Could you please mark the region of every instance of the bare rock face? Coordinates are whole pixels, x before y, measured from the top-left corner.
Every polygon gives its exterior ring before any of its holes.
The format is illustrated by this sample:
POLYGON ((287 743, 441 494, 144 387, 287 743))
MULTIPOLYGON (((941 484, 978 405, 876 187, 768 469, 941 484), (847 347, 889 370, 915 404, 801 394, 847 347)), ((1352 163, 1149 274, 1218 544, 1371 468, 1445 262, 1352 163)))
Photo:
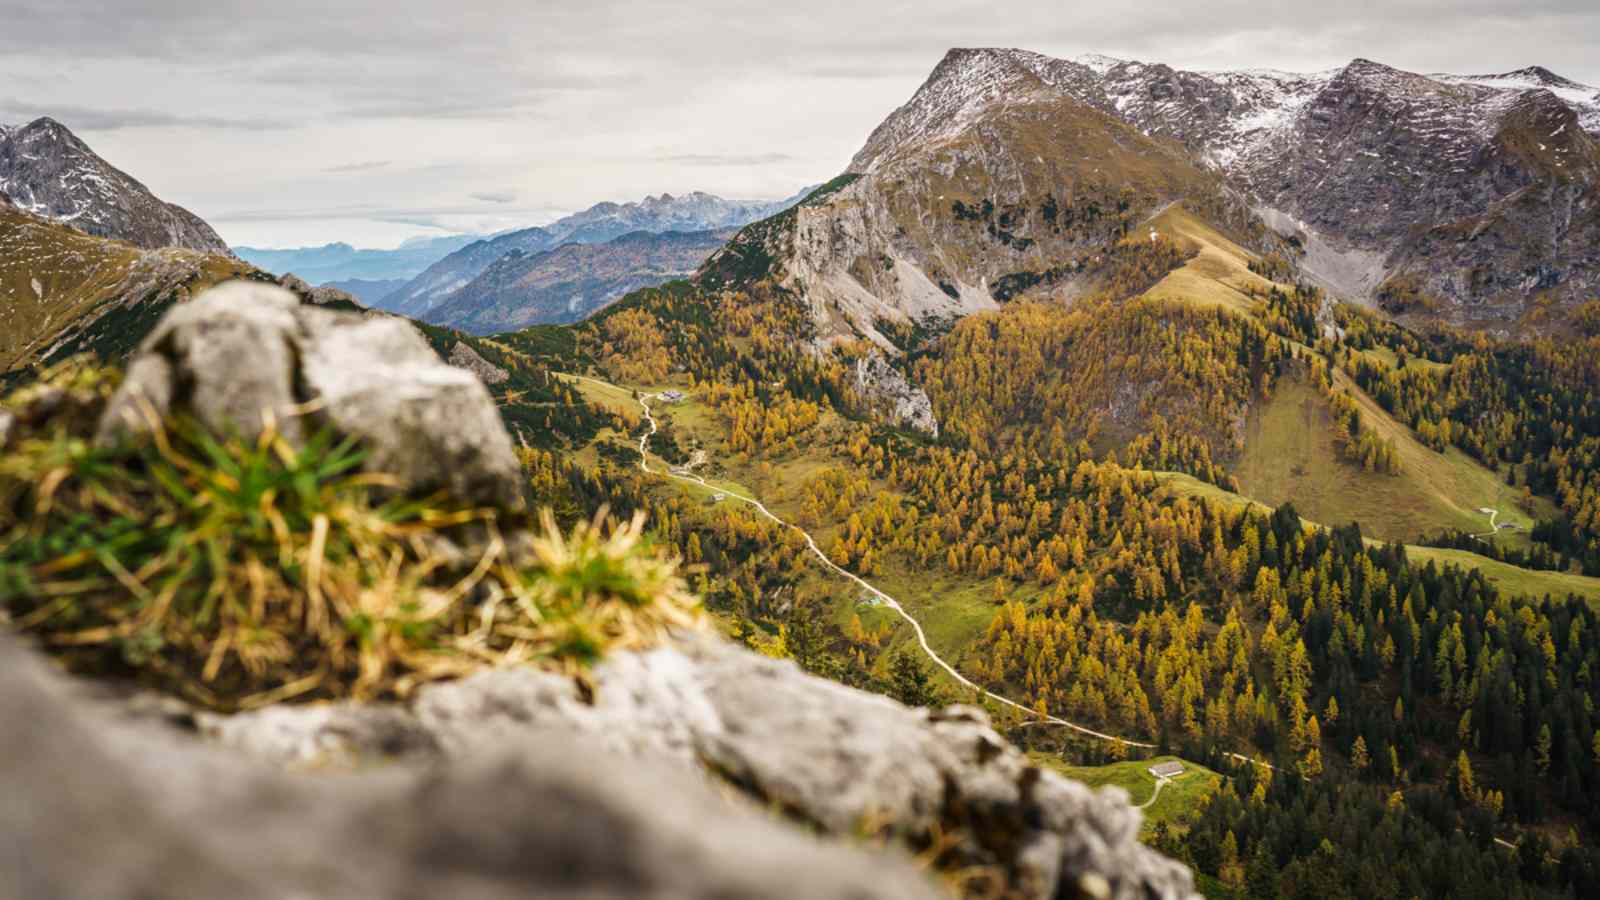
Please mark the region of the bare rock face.
POLYGON ((1179 146, 1153 138, 1060 85, 1070 64, 1013 52, 953 50, 912 98, 875 130, 844 176, 812 195, 791 213, 746 228, 703 266, 697 278, 707 287, 737 286, 766 278, 806 302, 818 343, 859 336, 892 351, 881 323, 924 324, 989 310, 1023 295, 1067 300, 1092 287, 1115 244, 1134 227, 1178 199, 1221 197, 1222 180, 1179 146))
POLYGON ((48 900, 94 897, 137 897, 149 900, 390 897, 395 898, 775 898, 936 898, 942 894, 898 855, 825 842, 748 805, 720 795, 701 780, 659 763, 612 756, 561 734, 528 732, 488 753, 467 755, 437 766, 387 766, 359 772, 295 772, 204 744, 150 715, 85 695, 84 685, 66 683, 8 637, 0 634, 0 717, 25 726, 0 731, 0 896, 48 900))
POLYGON ((465 342, 458 341, 452 349, 448 362, 452 365, 471 371, 487 385, 496 385, 508 380, 510 376, 506 371, 490 363, 465 342))
POLYGON ((367 310, 368 306, 347 292, 330 286, 313 286, 297 276, 291 273, 278 278, 278 283, 305 302, 312 305, 355 310, 367 310))
POLYGON ((1021 896, 1190 897, 1194 893, 1189 870, 1137 843, 1140 816, 1118 789, 1096 792, 1036 767, 991 729, 983 712, 958 706, 934 713, 804 674, 791 663, 774 661, 733 646, 709 641, 611 657, 592 673, 592 697, 570 679, 531 670, 501 670, 424 688, 407 709, 356 706, 284 709, 202 719, 202 731, 223 744, 284 762, 345 761, 381 758, 452 760, 549 732, 579 735, 606 751, 733 783, 752 799, 828 834, 842 836, 877 830, 914 839, 936 832, 964 834, 963 863, 998 869, 1021 896))
POLYGON ((227 255, 227 245, 208 224, 186 209, 160 200, 138 181, 103 160, 66 127, 50 118, 40 118, 26 125, 0 128, 0 194, 9 195, 12 204, 42 216, 66 222, 93 236, 123 240, 145 249, 175 247, 227 255))
POLYGON ((101 437, 108 441, 149 430, 152 418, 187 412, 214 430, 253 439, 271 424, 292 443, 303 439, 309 430, 325 426, 359 441, 366 452, 365 469, 396 476, 403 491, 427 492, 443 487, 459 498, 516 510, 524 505, 520 468, 491 396, 473 373, 441 362, 415 330, 401 319, 335 312, 304 306, 287 289, 236 280, 171 309, 142 345, 100 424, 101 437))
POLYGON ((882 419, 897 427, 907 428, 938 438, 939 424, 933 410, 931 400, 923 389, 910 383, 906 376, 892 366, 881 353, 872 352, 857 361, 855 372, 855 388, 868 407, 882 419))

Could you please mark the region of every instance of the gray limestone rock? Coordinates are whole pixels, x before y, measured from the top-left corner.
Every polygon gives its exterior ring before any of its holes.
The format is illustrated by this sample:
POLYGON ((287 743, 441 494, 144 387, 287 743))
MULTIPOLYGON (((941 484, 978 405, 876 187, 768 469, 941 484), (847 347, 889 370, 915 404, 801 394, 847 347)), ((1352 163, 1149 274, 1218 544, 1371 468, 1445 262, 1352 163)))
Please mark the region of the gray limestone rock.
POLYGON ((857 360, 855 371, 855 389, 874 414, 893 425, 918 431, 936 438, 939 433, 939 424, 933 410, 931 400, 923 389, 914 385, 879 352, 873 351, 857 360))
POLYGON ((464 342, 458 341, 452 349, 448 360, 450 364, 472 372, 488 385, 495 385, 503 383, 509 379, 509 374, 486 360, 470 346, 464 342))
MULTIPOLYGON (((125 702, 94 698, 82 684, 66 682, 8 636, 0 635, 0 721, 27 724, 0 732, 0 897, 177 900, 388 897, 493 899, 531 897, 935 898, 942 894, 900 855, 817 839, 662 762, 618 757, 556 732, 529 733, 489 751, 427 764, 294 772, 198 741, 149 716, 131 714, 125 702)), ((334 717, 367 714, 342 706, 334 717)))
POLYGON ((413 725, 393 724, 408 736, 399 742, 390 728, 373 730, 369 710, 351 707, 283 709, 237 716, 209 733, 226 744, 284 761, 303 762, 335 746, 329 758, 389 756, 400 745, 424 759, 436 749, 451 759, 550 733, 577 734, 608 752, 669 765, 695 775, 732 784, 750 798, 834 836, 879 832, 915 839, 937 832, 968 835, 959 851, 969 865, 997 867, 1024 897, 1050 897, 1089 886, 1105 897, 1192 897, 1189 870, 1138 843, 1140 815, 1117 789, 1097 792, 1038 768, 990 728, 984 712, 962 706, 936 711, 917 709, 805 674, 791 663, 775 661, 717 641, 704 640, 642 653, 619 653, 595 668, 586 688, 569 678, 525 669, 497 671, 423 688, 407 711, 413 725), (389 735, 388 746, 351 744, 351 738, 389 735))
POLYGON ((291 273, 279 277, 278 283, 301 299, 305 303, 317 306, 349 307, 361 310, 369 310, 368 306, 350 293, 330 286, 313 286, 297 276, 291 273))
POLYGON ((211 428, 254 439, 271 421, 290 442, 301 441, 310 429, 325 426, 359 441, 366 453, 365 469, 396 476, 403 491, 425 492, 445 488, 459 498, 516 510, 523 505, 520 468, 491 396, 473 374, 442 362, 411 326, 400 319, 341 313, 303 305, 286 289, 239 280, 214 288, 191 302, 174 307, 146 340, 101 422, 100 435, 106 441, 148 430, 150 417, 189 413, 211 428))

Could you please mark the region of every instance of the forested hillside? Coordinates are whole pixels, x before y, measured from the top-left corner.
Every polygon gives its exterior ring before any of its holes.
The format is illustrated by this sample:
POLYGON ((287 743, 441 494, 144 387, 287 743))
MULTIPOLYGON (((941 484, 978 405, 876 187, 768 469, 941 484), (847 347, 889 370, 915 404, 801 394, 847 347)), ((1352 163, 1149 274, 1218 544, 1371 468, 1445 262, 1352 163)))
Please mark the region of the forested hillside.
POLYGON ((1022 299, 948 323, 883 330, 901 352, 890 364, 928 398, 940 424, 938 439, 878 423, 855 362, 882 352, 864 342, 839 342, 823 354, 805 346, 814 326, 803 302, 768 281, 729 291, 686 282, 636 293, 587 323, 484 338, 533 369, 583 374, 573 410, 608 409, 615 418, 589 440, 540 455, 541 482, 570 509, 644 510, 687 561, 704 566, 696 584, 731 634, 822 674, 924 703, 973 697, 925 658, 902 618, 812 556, 801 528, 831 563, 886 592, 920 622, 931 648, 974 684, 1032 710, 995 706, 1018 741, 1083 761, 1171 750, 1228 774, 1221 788, 1146 837, 1243 896, 1583 894, 1595 888, 1600 733, 1594 718, 1598 581, 1580 574, 1592 545, 1594 395, 1593 340, 1529 344, 1397 326, 1367 311, 1332 304, 1282 257, 1258 257, 1179 218, 1110 248, 1127 259, 1071 304, 1022 299), (1309 521, 1291 499, 1274 508, 1252 503, 1237 477, 1260 437, 1251 417, 1296 390, 1326 413, 1328 475, 1389 487, 1384 499, 1418 504, 1406 543, 1371 540, 1360 520, 1379 511, 1358 496, 1343 506, 1357 520, 1309 521), (1505 498, 1503 517, 1532 527, 1502 530, 1466 498, 1436 509, 1423 500, 1456 488, 1505 498), (1085 738, 1030 722, 1061 718, 1132 743, 1085 738), (646 441, 652 472, 638 469, 647 406, 658 428, 646 441), (1402 877, 1379 863, 1402 853, 1415 865, 1402 877), (758 498, 779 522, 739 499, 758 498))

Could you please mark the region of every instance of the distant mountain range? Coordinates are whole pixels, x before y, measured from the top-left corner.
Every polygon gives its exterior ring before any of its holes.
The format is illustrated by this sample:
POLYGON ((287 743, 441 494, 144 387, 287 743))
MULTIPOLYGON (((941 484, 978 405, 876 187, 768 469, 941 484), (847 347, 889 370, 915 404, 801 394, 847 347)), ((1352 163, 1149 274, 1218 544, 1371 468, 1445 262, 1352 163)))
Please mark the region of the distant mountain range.
POLYGON ((629 203, 603 202, 549 224, 486 236, 470 235, 411 240, 393 250, 358 249, 343 243, 293 249, 235 248, 235 254, 255 266, 345 291, 369 304, 426 321, 485 332, 534 324, 567 322, 604 306, 627 291, 691 273, 717 247, 709 244, 711 234, 732 235, 731 230, 789 208, 809 192, 810 188, 782 201, 733 201, 698 191, 682 196, 664 194, 629 203), (605 248, 551 254, 566 245, 605 248), (648 236, 667 234, 689 236, 656 242, 648 236), (629 239, 612 248, 611 242, 623 236, 629 239))
POLYGON ((810 189, 782 201, 735 201, 700 192, 677 196, 663 194, 628 203, 604 202, 544 226, 487 236, 465 235, 411 240, 392 250, 359 249, 344 243, 289 249, 238 247, 232 252, 209 225, 188 211, 158 199, 144 185, 106 162, 61 123, 42 117, 24 126, 0 127, 0 209, 7 210, 3 239, 20 255, 7 261, 21 280, 8 289, 16 305, 3 312, 15 330, 7 349, 16 363, 63 323, 108 301, 124 301, 144 270, 159 271, 162 296, 180 297, 178 286, 232 275, 297 277, 306 291, 318 284, 372 306, 432 322, 486 332, 536 324, 574 321, 634 289, 688 275, 737 228, 794 206, 810 189), (90 269, 97 259, 121 275, 98 280, 81 266, 63 264, 60 277, 73 281, 70 301, 45 277, 50 248, 72 246, 90 269), (219 259, 141 256, 134 250, 193 249, 219 259), (126 242, 131 248, 73 243, 69 230, 126 242), (44 227, 47 220, 69 228, 60 232, 44 227))
POLYGON ((686 277, 735 233, 731 230, 653 233, 635 231, 601 244, 569 243, 536 254, 514 249, 497 259, 468 284, 447 295, 428 312, 425 320, 479 334, 516 330, 537 324, 565 324, 580 320, 634 290, 686 277))
POLYGON ((365 279, 344 279, 340 280, 322 282, 321 286, 346 292, 370 306, 375 306, 390 294, 407 283, 406 279, 371 280, 365 279))
POLYGON ((46 117, 21 126, 0 126, 0 193, 19 209, 67 224, 93 236, 122 240, 144 249, 171 247, 227 254, 227 245, 208 224, 189 211, 158 199, 148 188, 94 153, 85 143, 59 122, 46 117))
MULTIPOLYGON (((495 262, 513 251, 532 256, 568 243, 601 244, 631 232, 698 232, 743 226, 794 206, 809 192, 809 188, 783 201, 737 202, 700 192, 675 197, 667 193, 631 203, 602 203, 549 224, 507 233, 466 245, 433 264, 404 287, 385 298, 380 305, 392 311, 439 324, 446 324, 431 313, 449 297, 457 316, 473 317, 471 294, 460 294, 495 262)), ((504 302, 505 294, 497 294, 491 305, 504 302)), ((634 247, 621 248, 630 254, 634 247)))
POLYGON ((413 278, 435 262, 462 247, 481 239, 482 235, 454 235, 443 237, 411 239, 393 250, 359 249, 345 243, 331 243, 323 246, 286 249, 236 247, 233 252, 241 258, 270 272, 292 273, 314 284, 355 281, 377 282, 392 281, 403 283, 413 278))

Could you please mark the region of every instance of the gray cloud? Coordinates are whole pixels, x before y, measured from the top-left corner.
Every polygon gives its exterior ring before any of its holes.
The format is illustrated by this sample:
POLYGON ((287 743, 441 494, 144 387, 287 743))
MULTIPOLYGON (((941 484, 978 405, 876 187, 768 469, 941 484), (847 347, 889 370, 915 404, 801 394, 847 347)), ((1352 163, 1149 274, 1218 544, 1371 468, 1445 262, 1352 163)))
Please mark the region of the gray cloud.
POLYGON ((693 166, 762 166, 795 161, 795 157, 786 153, 773 152, 754 154, 688 154, 666 155, 655 157, 656 162, 675 163, 693 166))
POLYGON ((470 195, 472 199, 478 200, 483 202, 499 204, 507 204, 515 202, 517 198, 517 194, 513 192, 477 192, 470 195))
POLYGON ((43 104, 14 99, 0 101, 0 121, 24 121, 46 116, 53 118, 75 131, 102 132, 141 128, 192 128, 224 130, 266 131, 288 127, 285 120, 272 117, 253 118, 171 113, 157 110, 134 108, 106 108, 65 104, 43 104))
POLYGON ((376 160, 370 161, 341 164, 324 168, 322 171, 329 173, 353 173, 371 171, 386 168, 393 164, 391 160, 376 160))
MULTIPOLYGON (((483 211, 480 206, 458 204, 427 207, 388 207, 376 204, 353 204, 336 206, 263 209, 238 209, 218 214, 213 217, 216 222, 244 223, 270 221, 316 221, 320 220, 368 218, 378 221, 400 223, 426 222, 437 223, 450 217, 476 214, 483 211)), ((528 205, 509 210, 536 216, 547 216, 560 208, 538 205, 528 205)))

